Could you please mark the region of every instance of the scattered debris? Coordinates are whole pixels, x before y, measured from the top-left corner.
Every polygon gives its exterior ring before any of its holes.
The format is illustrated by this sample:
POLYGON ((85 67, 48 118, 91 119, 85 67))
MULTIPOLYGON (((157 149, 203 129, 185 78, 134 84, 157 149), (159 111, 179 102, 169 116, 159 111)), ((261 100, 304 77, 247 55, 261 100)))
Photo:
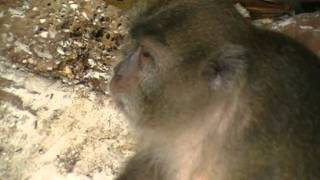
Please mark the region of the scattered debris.
POLYGON ((103 0, 89 1, 85 0, 73 1, 63 0, 55 2, 47 0, 42 1, 32 0, 26 0, 21 4, 5 9, 0 9, 3 24, 8 25, 0 27, 0 44, 5 44, 0 50, 6 58, 20 68, 49 77, 57 77, 62 79, 69 84, 84 84, 90 86, 91 88, 108 94, 108 90, 107 85, 111 77, 112 72, 112 68, 117 62, 113 52, 118 49, 127 32, 125 25, 127 22, 127 17, 123 16, 120 10, 112 6, 108 6, 103 0), (32 58, 32 61, 27 60, 32 58))

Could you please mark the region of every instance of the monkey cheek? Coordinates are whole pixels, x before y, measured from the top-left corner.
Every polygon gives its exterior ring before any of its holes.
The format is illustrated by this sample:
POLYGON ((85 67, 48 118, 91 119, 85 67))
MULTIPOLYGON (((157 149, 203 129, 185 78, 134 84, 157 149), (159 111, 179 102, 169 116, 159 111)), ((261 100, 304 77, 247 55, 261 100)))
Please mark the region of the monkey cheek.
POLYGON ((125 91, 126 88, 124 83, 123 82, 124 80, 122 76, 120 75, 114 75, 110 83, 109 88, 111 93, 113 94, 117 94, 122 92, 125 91))
POLYGON ((113 101, 122 113, 131 121, 135 121, 139 118, 140 114, 139 116, 141 110, 139 108, 141 103, 141 99, 139 91, 137 91, 137 88, 131 87, 127 87, 130 85, 128 84, 123 84, 124 86, 117 84, 117 82, 113 79, 110 84, 110 89, 113 101))
POLYGON ((112 95, 113 94, 132 94, 132 92, 136 90, 138 86, 138 82, 139 82, 138 78, 134 75, 132 77, 128 76, 125 76, 117 74, 115 75, 114 75, 110 82, 109 89, 112 95))

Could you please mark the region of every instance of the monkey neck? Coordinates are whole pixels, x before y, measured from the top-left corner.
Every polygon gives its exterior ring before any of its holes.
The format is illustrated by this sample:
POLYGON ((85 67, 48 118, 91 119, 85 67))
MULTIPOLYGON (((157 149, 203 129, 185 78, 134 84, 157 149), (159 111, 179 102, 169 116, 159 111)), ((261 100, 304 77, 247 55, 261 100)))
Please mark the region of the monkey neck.
MULTIPOLYGON (((219 104, 218 108, 216 103, 211 107, 191 116, 192 120, 187 120, 187 122, 192 122, 192 123, 184 125, 177 130, 165 130, 145 129, 141 131, 140 142, 139 147, 143 149, 147 149, 152 153, 155 158, 155 162, 158 162, 164 166, 168 167, 168 179, 181 180, 189 179, 206 180, 206 177, 210 177, 214 166, 221 166, 220 159, 222 152, 224 151, 223 142, 232 142, 228 140, 238 136, 244 126, 242 118, 246 118, 240 114, 245 113, 242 108, 239 108, 241 101, 236 98, 232 98, 233 100, 224 104, 219 104), (213 158, 214 162, 204 159, 209 156, 217 156, 217 158, 213 158), (228 131, 231 127, 233 128, 232 132, 228 131), (236 126, 240 129, 235 129, 236 126), (215 108, 214 112, 211 111, 215 108), (241 109, 241 112, 237 110, 241 109)), ((220 177, 221 172, 215 172, 215 177, 220 177)))

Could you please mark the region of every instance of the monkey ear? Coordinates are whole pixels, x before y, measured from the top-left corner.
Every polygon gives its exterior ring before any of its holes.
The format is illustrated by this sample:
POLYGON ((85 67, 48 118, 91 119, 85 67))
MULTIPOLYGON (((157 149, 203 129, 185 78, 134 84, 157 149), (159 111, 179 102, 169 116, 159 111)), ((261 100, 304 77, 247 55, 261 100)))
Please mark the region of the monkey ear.
POLYGON ((202 76, 208 81, 208 85, 210 89, 215 90, 230 90, 234 87, 240 82, 242 76, 245 72, 246 66, 246 50, 243 46, 237 45, 225 45, 220 51, 216 52, 210 56, 204 67, 202 71, 202 76))

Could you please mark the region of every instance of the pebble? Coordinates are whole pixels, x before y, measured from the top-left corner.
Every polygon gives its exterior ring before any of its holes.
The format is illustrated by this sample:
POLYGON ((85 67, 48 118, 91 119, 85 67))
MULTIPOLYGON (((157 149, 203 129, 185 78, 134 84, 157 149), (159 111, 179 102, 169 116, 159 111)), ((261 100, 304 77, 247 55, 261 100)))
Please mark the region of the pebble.
POLYGON ((39 20, 41 24, 45 23, 46 21, 46 19, 41 19, 39 20))
POLYGON ((60 47, 58 47, 57 50, 58 53, 62 55, 66 55, 65 54, 64 50, 60 47))
POLYGON ((315 29, 311 26, 302 26, 301 24, 300 29, 304 29, 307 30, 305 29, 310 30, 315 29))
POLYGON ((50 34, 46 31, 44 31, 39 34, 42 38, 48 38, 48 34, 50 34))
POLYGON ((34 51, 39 57, 47 59, 53 59, 53 56, 50 54, 48 50, 42 51, 39 50, 35 48, 34 51))
POLYGON ((95 66, 96 64, 94 60, 92 59, 88 59, 88 62, 91 67, 95 66))
POLYGON ((31 53, 29 46, 20 42, 21 41, 15 41, 14 44, 15 45, 17 49, 21 50, 31 55, 32 55, 32 51, 31 53))
POLYGON ((72 4, 71 3, 70 8, 74 10, 78 9, 78 5, 76 4, 72 4))
POLYGON ((88 20, 90 20, 86 12, 83 12, 81 13, 83 17, 84 17, 88 20))

